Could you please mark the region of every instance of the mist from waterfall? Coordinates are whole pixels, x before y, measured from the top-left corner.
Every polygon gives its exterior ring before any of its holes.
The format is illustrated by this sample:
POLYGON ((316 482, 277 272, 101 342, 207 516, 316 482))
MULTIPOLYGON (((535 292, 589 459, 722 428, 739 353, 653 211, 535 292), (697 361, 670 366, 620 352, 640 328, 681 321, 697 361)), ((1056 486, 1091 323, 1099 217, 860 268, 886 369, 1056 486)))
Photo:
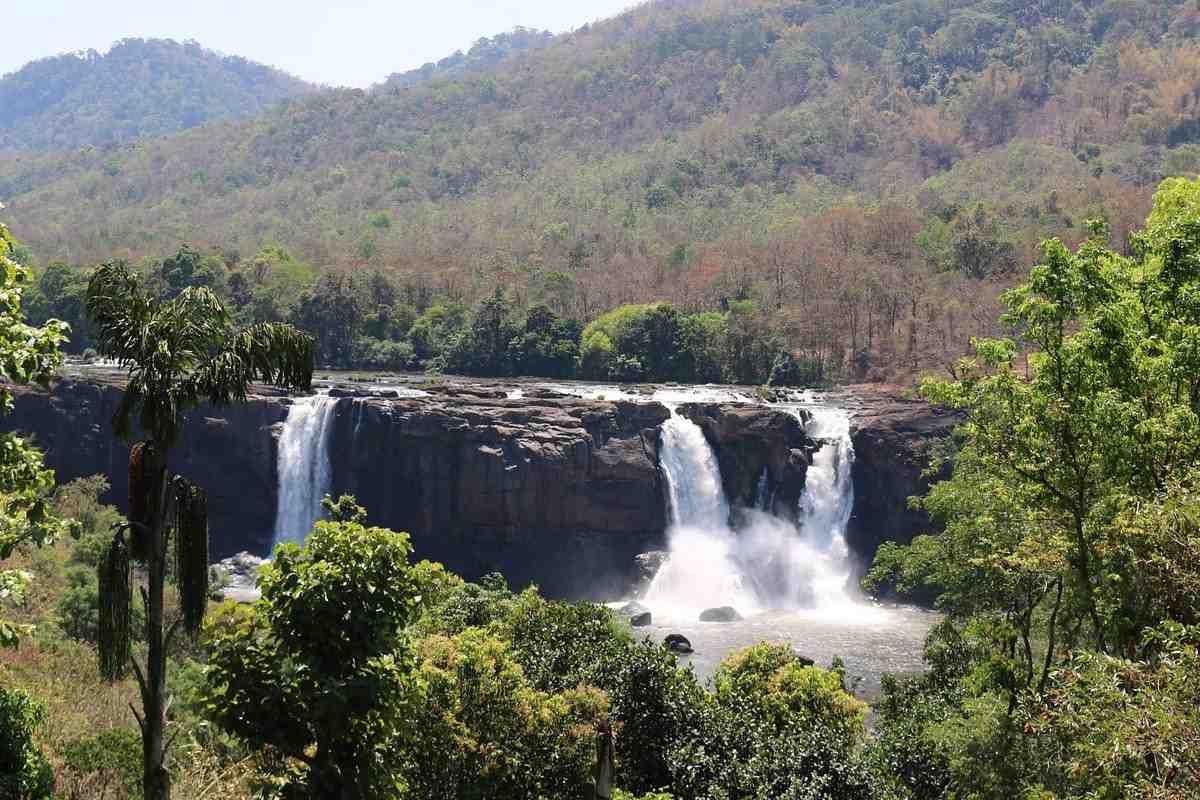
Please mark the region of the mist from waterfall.
POLYGON ((722 605, 746 608, 757 605, 753 592, 747 588, 737 557, 737 539, 729 524, 729 507, 725 497, 717 459, 699 426, 672 409, 672 415, 662 426, 660 464, 666 477, 671 517, 669 557, 656 574, 643 600, 644 604, 666 616, 697 614, 705 608, 722 605))
POLYGON ((273 544, 285 542, 303 542, 321 515, 321 501, 330 490, 332 472, 329 451, 329 442, 337 400, 324 395, 296 399, 290 407, 279 442, 277 467, 278 475, 278 500, 273 544))
MULTIPOLYGON (((641 602, 663 618, 693 621, 706 608, 730 605, 745 615, 768 610, 807 610, 824 615, 860 615, 865 610, 848 587, 851 569, 844 534, 854 504, 851 468, 854 456, 847 411, 821 406, 804 406, 812 417, 807 425, 808 434, 822 445, 814 456, 798 511, 799 526, 759 509, 739 509, 736 529, 732 524, 715 455, 698 425, 675 413, 663 424, 660 461, 668 486, 670 504, 669 557, 652 582, 641 602)), ((803 421, 799 407, 789 409, 803 421)))

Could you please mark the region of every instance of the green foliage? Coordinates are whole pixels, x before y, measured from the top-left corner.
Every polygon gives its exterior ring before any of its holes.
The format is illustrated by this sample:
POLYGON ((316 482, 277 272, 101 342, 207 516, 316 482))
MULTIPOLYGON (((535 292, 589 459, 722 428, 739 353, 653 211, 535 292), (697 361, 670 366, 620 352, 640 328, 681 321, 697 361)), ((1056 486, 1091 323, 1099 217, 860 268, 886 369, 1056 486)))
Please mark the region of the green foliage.
POLYGON ((1144 230, 1131 236, 1130 256, 1109 250, 1103 223, 1090 224, 1092 235, 1075 251, 1050 240, 1027 282, 1005 294, 1006 320, 1029 350, 1025 357, 1014 340, 979 339, 973 356, 955 366, 956 381, 924 383, 926 397, 967 411, 951 478, 936 484, 919 503, 945 526, 942 534, 882 548, 866 582, 873 589, 934 598, 950 619, 928 642, 929 677, 886 685, 876 756, 915 797, 1188 797, 1196 786, 1195 631, 1200 609, 1196 564, 1198 510, 1196 460, 1200 453, 1200 399, 1196 355, 1200 350, 1200 316, 1193 301, 1200 289, 1196 255, 1200 252, 1200 181, 1165 181, 1144 230))
POLYGON ((188 286, 172 299, 163 301, 152 296, 124 262, 112 262, 99 266, 89 281, 87 305, 101 351, 130 370, 128 384, 113 424, 118 435, 129 436, 136 413, 140 428, 166 447, 175 442, 182 412, 205 401, 217 407, 245 399, 252 380, 288 387, 307 388, 312 378, 312 339, 285 325, 264 322, 241 330, 233 328, 227 310, 209 288, 188 286))
POLYGON ((100 780, 102 786, 112 786, 129 797, 135 797, 140 790, 142 758, 140 733, 129 729, 110 729, 88 736, 81 737, 70 742, 63 749, 63 764, 74 772, 100 780))
MULTIPOLYGON (((66 338, 67 329, 64 323, 52 321, 37 329, 25 323, 22 308, 22 293, 30 278, 30 274, 10 257, 16 242, 4 225, 0 223, 0 414, 8 413, 13 406, 11 384, 47 383, 62 359, 59 347, 66 338)), ((52 472, 42 465, 42 454, 16 433, 0 434, 0 563, 10 557, 18 546, 28 543, 39 545, 49 543, 62 527, 51 513, 48 500, 54 480, 52 472)), ((20 601, 30 576, 26 572, 0 569, 0 604, 20 601)), ((0 647, 16 646, 18 634, 28 631, 0 618, 0 647)))
POLYGON ((258 580, 264 597, 254 608, 233 608, 211 626, 205 707, 209 716, 225 729, 274 754, 304 763, 300 774, 282 776, 288 796, 350 792, 353 797, 396 797, 403 788, 389 755, 406 728, 413 701, 412 659, 405 644, 405 629, 417 610, 416 584, 408 560, 411 547, 407 535, 364 526, 358 521, 320 522, 302 547, 282 544, 258 580))
POLYGON ((846 692, 841 675, 812 666, 803 666, 789 646, 763 643, 733 654, 724 661, 713 678, 717 703, 728 706, 736 706, 747 701, 756 704, 755 714, 777 728, 824 726, 851 745, 861 740, 865 733, 864 724, 866 705, 846 692))
POLYGON ((47 721, 45 707, 21 691, 0 687, 0 797, 4 800, 49 800, 54 794, 54 776, 49 762, 34 741, 35 732, 47 721))
POLYGON ((418 673, 420 692, 409 721, 411 729, 401 755, 408 763, 404 773, 414 797, 433 798, 581 797, 590 788, 591 770, 595 757, 594 724, 602 718, 607 704, 603 693, 582 686, 551 695, 531 688, 506 643, 475 627, 453 637, 431 636, 421 643, 418 673))

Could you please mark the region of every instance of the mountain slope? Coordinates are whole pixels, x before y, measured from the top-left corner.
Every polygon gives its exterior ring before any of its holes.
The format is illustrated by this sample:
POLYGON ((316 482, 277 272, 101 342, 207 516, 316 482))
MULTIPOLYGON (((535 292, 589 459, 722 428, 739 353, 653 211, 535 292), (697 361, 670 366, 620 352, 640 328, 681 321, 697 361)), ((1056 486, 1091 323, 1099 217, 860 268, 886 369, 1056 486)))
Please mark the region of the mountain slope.
POLYGON ((67 54, 34 62, 0 79, 0 150, 50 150, 124 142, 191 128, 215 119, 250 116, 283 99, 313 92, 315 87, 278 70, 235 57, 222 56, 188 41, 127 39, 116 43, 106 55, 95 51, 67 54))
POLYGON ((618 303, 666 299, 691 309, 725 308, 732 297, 753 300, 777 329, 840 353, 904 351, 912 363, 950 364, 970 335, 989 332, 997 292, 1035 258, 1041 237, 1083 238, 1088 218, 1105 217, 1118 246, 1145 212, 1152 187, 1162 176, 1200 170, 1200 13, 1190 1, 859 0, 853 4, 782 0, 659 0, 610 20, 445 77, 394 81, 370 92, 334 91, 287 101, 251 119, 221 122, 111 152, 76 152, 0 160, 0 194, 13 230, 42 260, 162 256, 184 241, 232 256, 279 244, 310 264, 385 271, 415 296, 470 300, 504 284, 523 303, 540 301, 585 320, 618 303), (921 342, 937 342, 937 353, 920 355, 921 342))

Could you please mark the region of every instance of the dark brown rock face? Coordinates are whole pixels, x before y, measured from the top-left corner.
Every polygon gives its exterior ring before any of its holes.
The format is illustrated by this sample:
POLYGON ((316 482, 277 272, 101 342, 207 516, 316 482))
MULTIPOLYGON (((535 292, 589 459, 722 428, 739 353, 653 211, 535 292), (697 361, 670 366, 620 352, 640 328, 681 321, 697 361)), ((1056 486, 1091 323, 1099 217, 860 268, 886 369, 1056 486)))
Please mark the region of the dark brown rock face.
POLYGON ((335 493, 354 493, 374 523, 412 532, 417 553, 470 577, 499 570, 515 585, 536 582, 550 595, 603 596, 621 592, 635 574, 637 554, 661 544, 667 523, 664 486, 658 468, 658 425, 668 417, 661 405, 552 400, 531 401, 457 397, 398 401, 363 400, 341 401, 335 416, 331 455, 335 493))
MULTIPOLYGON (((470 578, 500 570, 515 586, 536 582, 550 595, 597 596, 620 592, 636 575, 636 555, 662 545, 667 524, 665 493, 658 465, 658 427, 669 415, 661 405, 557 400, 515 401, 472 395, 402 400, 358 397, 338 398, 329 444, 335 494, 352 493, 369 510, 371 523, 412 533, 417 557, 437 560, 470 578)), ((278 494, 277 443, 291 400, 258 396, 227 409, 198 409, 184 427, 184 437, 172 453, 172 468, 209 489, 213 557, 218 559, 246 550, 262 556, 270 552, 278 494)), ((0 428, 32 433, 61 482, 93 474, 107 475, 113 487, 107 500, 126 509, 128 446, 112 437, 110 422, 123 391, 116 385, 62 380, 49 393, 20 389, 13 414, 0 419, 0 428)))
MULTIPOLYGON (((960 414, 931 406, 923 401, 910 399, 891 393, 865 393, 858 396, 863 406, 852 419, 852 436, 855 452, 853 471, 855 505, 846 534, 848 547, 868 565, 883 541, 909 542, 917 533, 932 532, 932 523, 924 512, 910 510, 907 498, 925 494, 931 482, 924 474, 934 454, 950 445, 953 429, 964 420, 960 414)), ((936 480, 948 476, 948 460, 936 480)))
MULTIPOLYGON (((661 404, 585 401, 547 393, 512 401, 484 391, 402 400, 357 390, 337 399, 329 442, 334 494, 354 493, 375 524, 412 533, 416 557, 437 560, 470 579, 491 571, 503 572, 514 586, 537 583, 551 596, 604 597, 622 594, 638 576, 637 554, 663 549, 669 521, 664 480, 658 465, 659 427, 670 413, 661 404)), ((208 489, 214 560, 245 551, 262 556, 270 553, 278 495, 277 444, 291 401, 265 390, 245 404, 193 412, 172 455, 173 469, 208 489)), ((959 418, 892 396, 857 397, 861 407, 854 421, 856 507, 848 535, 850 546, 866 560, 884 539, 906 539, 927 526, 924 516, 907 510, 906 499, 928 486, 921 476, 932 442, 943 441, 959 418)), ((700 425, 717 454, 728 499, 734 508, 758 506, 760 478, 766 473, 771 511, 780 516, 795 515, 815 445, 794 413, 749 405, 686 404, 679 411, 700 425)), ((17 389, 13 414, 0 418, 0 429, 30 432, 62 482, 97 473, 107 476, 113 488, 107 501, 126 508, 128 446, 112 437, 110 421, 123 393, 118 384, 63 380, 48 391, 17 389)))
MULTIPOLYGON (((264 555, 270 548, 277 499, 276 444, 271 428, 286 417, 286 402, 275 398, 261 398, 218 411, 201 408, 191 414, 179 443, 172 453, 172 469, 208 489, 212 552, 217 559, 246 549, 264 555)), ((30 433, 38 446, 45 451, 47 465, 54 469, 59 483, 96 474, 105 475, 113 486, 107 500, 127 511, 129 445, 114 438, 110 422, 124 392, 118 385, 64 380, 55 384, 49 394, 20 386, 15 393, 13 414, 0 418, 0 429, 30 433)))
POLYGON ((801 419, 786 411, 742 404, 685 404, 679 407, 680 413, 700 426, 717 455, 726 496, 732 506, 755 507, 759 504, 760 483, 765 471, 767 478, 767 496, 771 513, 794 520, 805 485, 806 473, 817 445, 806 435, 801 419))

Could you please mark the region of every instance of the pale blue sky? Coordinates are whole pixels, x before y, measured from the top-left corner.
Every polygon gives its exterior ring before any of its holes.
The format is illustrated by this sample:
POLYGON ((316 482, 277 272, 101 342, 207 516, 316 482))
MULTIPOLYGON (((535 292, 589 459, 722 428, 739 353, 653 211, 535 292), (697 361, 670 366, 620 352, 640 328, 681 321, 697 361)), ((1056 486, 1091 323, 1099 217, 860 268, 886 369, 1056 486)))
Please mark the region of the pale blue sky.
POLYGON ((365 87, 395 72, 406 70, 468 48, 475 40, 522 26, 561 32, 610 16, 636 4, 638 0, 435 0, 426 3, 409 0, 345 0, 336 3, 313 0, 2 0, 3 40, 0 44, 0 74, 8 74, 34 59, 89 48, 105 51, 116 40, 128 37, 193 39, 210 48, 280 67, 302 78, 319 83, 365 87))

